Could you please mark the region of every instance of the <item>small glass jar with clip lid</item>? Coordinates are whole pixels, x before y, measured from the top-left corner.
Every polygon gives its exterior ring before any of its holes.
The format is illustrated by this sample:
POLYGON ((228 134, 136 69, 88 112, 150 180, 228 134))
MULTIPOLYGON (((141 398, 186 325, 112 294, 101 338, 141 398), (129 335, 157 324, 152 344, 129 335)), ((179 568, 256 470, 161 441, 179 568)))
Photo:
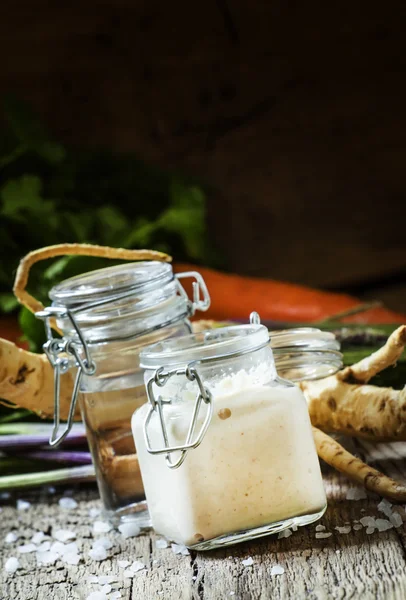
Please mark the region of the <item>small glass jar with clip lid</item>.
POLYGON ((65 438, 71 427, 77 401, 80 407, 96 472, 97 481, 106 515, 114 521, 142 520, 139 502, 144 496, 131 429, 131 414, 147 400, 142 371, 139 365, 139 354, 142 348, 155 342, 188 334, 191 330, 189 318, 197 310, 206 311, 211 301, 201 274, 191 272, 174 275, 170 264, 156 261, 143 261, 105 268, 65 280, 51 289, 49 294, 53 305, 35 314, 45 321, 48 339, 44 347, 55 373, 55 424, 50 444, 56 446, 65 438), (76 372, 68 423, 60 434, 59 400, 61 376, 71 369, 76 372), (180 282, 183 277, 192 277, 194 281, 194 298, 190 301, 180 282), (53 338, 50 325, 51 319, 56 319, 56 324, 63 334, 63 338, 53 338))
POLYGON ((305 525, 320 519, 326 508, 326 498, 305 398, 297 386, 277 376, 267 329, 253 319, 253 323, 205 331, 173 340, 158 343, 141 351, 140 364, 144 369, 149 402, 133 413, 132 428, 152 524, 156 531, 171 540, 199 550, 216 548, 281 531, 288 527, 305 525))

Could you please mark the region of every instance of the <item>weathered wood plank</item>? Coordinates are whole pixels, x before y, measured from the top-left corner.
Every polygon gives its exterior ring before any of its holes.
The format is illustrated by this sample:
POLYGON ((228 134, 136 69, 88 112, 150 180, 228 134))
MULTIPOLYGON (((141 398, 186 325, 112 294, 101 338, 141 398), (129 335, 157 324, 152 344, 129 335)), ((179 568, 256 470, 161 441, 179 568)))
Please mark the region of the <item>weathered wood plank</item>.
MULTIPOLYGON (((124 600, 155 600, 159 598, 179 600, 216 600, 230 597, 239 600, 291 599, 330 600, 358 599, 363 600, 403 600, 406 596, 405 527, 367 535, 364 529, 341 535, 335 528, 367 516, 384 517, 377 509, 379 498, 370 495, 367 500, 351 501, 345 499, 348 484, 344 477, 326 469, 324 474, 330 507, 321 522, 332 535, 325 539, 315 539, 315 525, 301 529, 287 539, 268 538, 213 552, 193 553, 189 556, 176 555, 169 549, 156 549, 154 534, 124 540, 117 531, 106 534, 114 543, 107 560, 98 563, 86 557, 92 543, 92 524, 88 509, 99 505, 96 490, 89 488, 76 490, 75 497, 80 503, 76 510, 63 511, 57 504, 58 496, 49 496, 43 492, 18 495, 34 502, 29 510, 22 512, 15 509, 14 498, 4 503, 0 515, 0 541, 10 530, 20 530, 27 542, 37 529, 49 533, 54 529, 63 527, 76 531, 80 549, 86 559, 75 566, 57 562, 55 566, 38 568, 33 553, 19 556, 23 568, 14 575, 6 574, 3 567, 5 560, 16 553, 16 547, 25 540, 9 545, 1 541, 0 600, 29 600, 84 600, 90 592, 98 588, 87 584, 86 577, 90 574, 107 574, 117 576, 118 582, 111 585, 121 591, 124 600), (148 568, 138 573, 133 580, 123 578, 123 572, 117 565, 117 559, 141 560, 148 568), (285 574, 271 577, 271 568, 277 564, 283 566, 285 574), (252 556, 254 565, 245 567, 241 561, 252 556)), ((375 446, 356 444, 360 453, 368 453, 372 462, 397 477, 405 475, 404 456, 406 449, 397 444, 375 446)), ((399 514, 406 520, 404 507, 397 507, 399 514)))

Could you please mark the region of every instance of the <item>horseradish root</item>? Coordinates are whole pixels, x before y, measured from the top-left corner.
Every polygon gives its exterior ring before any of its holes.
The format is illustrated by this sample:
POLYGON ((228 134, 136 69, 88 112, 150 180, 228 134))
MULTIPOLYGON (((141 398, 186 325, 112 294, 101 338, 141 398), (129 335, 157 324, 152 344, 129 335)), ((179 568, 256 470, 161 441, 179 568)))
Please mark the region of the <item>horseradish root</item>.
POLYGON ((337 432, 374 441, 406 441, 406 387, 401 391, 364 384, 375 375, 397 361, 403 352, 406 340, 406 327, 402 326, 393 333, 381 349, 351 367, 346 368, 334 375, 317 381, 301 382, 300 386, 307 399, 311 421, 314 426, 328 432, 337 432))
POLYGON ((406 502, 406 487, 366 464, 346 450, 335 440, 315 427, 313 427, 313 434, 318 455, 323 460, 338 471, 343 473, 351 479, 356 482, 363 485, 367 489, 379 495, 390 499, 394 502, 406 502))

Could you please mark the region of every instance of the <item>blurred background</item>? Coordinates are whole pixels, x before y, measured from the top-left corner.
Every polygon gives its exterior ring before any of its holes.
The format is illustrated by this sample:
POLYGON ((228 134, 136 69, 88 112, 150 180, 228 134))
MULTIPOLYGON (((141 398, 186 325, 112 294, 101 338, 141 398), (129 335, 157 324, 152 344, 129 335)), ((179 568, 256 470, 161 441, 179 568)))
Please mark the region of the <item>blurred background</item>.
MULTIPOLYGON (((151 247, 170 251, 180 260, 246 275, 271 278, 383 300, 389 308, 405 312, 406 296, 406 164, 404 19, 406 10, 404 3, 343 3, 272 1, 210 0, 204 3, 127 0, 81 1, 17 0, 3 4, 0 25, 0 97, 2 104, 0 159, 0 308, 4 313, 16 307, 10 289, 18 259, 29 249, 63 241, 82 241, 131 247, 151 247)), ((43 298, 52 282, 88 268, 84 259, 61 259, 32 280, 38 296, 43 298)))

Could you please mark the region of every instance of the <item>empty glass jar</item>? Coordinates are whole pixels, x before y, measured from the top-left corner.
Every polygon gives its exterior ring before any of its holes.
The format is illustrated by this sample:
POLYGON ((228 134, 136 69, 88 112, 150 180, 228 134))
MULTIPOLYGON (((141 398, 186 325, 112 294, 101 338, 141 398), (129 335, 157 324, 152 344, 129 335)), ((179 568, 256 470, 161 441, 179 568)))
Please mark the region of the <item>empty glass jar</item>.
POLYGON ((198 273, 185 273, 174 276, 171 265, 167 263, 153 261, 120 265, 95 271, 66 280, 53 288, 49 294, 53 304, 36 315, 46 321, 49 341, 44 347, 55 370, 56 394, 55 427, 50 444, 57 445, 69 430, 78 397, 96 471, 98 486, 105 510, 110 518, 129 520, 136 518, 139 507, 138 502, 144 495, 130 424, 133 411, 147 401, 142 372, 139 363, 139 354, 143 347, 155 342, 188 334, 191 330, 188 318, 197 310, 207 310, 210 300, 204 281, 198 273), (59 434, 58 382, 61 374, 71 369, 76 372, 76 377, 69 422, 64 432, 59 434), (189 299, 178 280, 186 276, 195 278, 193 301, 189 299), (63 333, 63 339, 53 338, 49 326, 50 318, 55 318, 57 326, 63 333))
POLYGON ((148 393, 148 403, 136 410, 132 419, 132 428, 152 524, 156 531, 169 539, 199 550, 210 549, 277 532, 294 525, 301 526, 319 519, 325 511, 326 499, 305 398, 297 386, 277 376, 267 328, 254 323, 212 330, 158 343, 144 349, 140 355, 140 366, 145 369, 145 382, 148 393))

